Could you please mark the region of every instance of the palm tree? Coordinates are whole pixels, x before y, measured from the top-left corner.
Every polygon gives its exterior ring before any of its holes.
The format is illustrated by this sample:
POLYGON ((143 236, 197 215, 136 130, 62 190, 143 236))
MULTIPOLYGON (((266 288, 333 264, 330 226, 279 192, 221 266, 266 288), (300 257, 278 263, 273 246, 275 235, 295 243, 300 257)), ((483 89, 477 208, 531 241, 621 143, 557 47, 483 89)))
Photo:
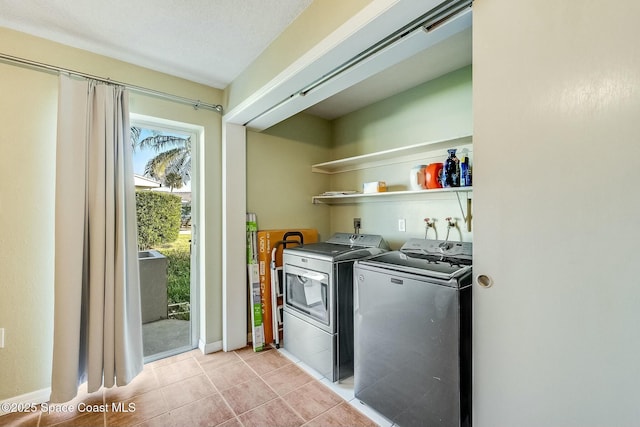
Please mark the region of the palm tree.
POLYGON ((171 192, 173 192, 174 187, 175 188, 179 189, 183 186, 183 182, 182 177, 178 174, 174 172, 170 172, 166 174, 164 179, 165 185, 169 186, 171 192))
POLYGON ((179 188, 190 181, 191 177, 191 141, 190 137, 185 138, 174 135, 165 135, 154 130, 151 135, 141 140, 142 129, 137 127, 131 127, 131 141, 134 152, 136 149, 153 148, 158 154, 147 162, 145 168, 144 175, 160 181, 166 186, 172 188, 179 188))

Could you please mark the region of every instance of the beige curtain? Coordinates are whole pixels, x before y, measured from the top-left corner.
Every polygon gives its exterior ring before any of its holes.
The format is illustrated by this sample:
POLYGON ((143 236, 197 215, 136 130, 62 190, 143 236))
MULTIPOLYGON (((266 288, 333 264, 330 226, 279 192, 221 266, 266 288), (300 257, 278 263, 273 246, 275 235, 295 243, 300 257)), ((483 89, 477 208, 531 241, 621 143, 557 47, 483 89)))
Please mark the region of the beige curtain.
POLYGON ((127 90, 121 87, 60 76, 56 168, 55 277, 54 339, 51 402, 65 402, 77 396, 78 385, 87 382, 89 392, 97 391, 101 386, 126 385, 143 369, 143 361, 134 187, 127 90))

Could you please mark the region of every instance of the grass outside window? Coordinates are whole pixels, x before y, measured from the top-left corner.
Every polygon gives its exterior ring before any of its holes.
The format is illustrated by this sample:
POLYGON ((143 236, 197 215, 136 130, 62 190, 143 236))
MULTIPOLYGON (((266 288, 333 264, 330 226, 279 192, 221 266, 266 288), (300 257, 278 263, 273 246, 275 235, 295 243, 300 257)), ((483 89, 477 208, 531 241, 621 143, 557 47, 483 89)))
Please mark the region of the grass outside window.
POLYGON ((154 249, 166 256, 168 261, 167 282, 167 288, 168 304, 179 304, 188 305, 190 302, 190 247, 191 233, 187 234, 180 234, 177 240, 171 243, 157 245, 154 249))

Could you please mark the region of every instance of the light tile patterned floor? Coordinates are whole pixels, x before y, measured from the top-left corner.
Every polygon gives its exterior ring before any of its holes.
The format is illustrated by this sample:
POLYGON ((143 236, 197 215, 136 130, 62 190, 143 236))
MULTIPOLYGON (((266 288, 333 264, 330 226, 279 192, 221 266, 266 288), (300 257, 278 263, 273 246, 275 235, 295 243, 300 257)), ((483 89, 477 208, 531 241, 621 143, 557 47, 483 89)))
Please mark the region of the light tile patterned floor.
POLYGON ((0 417, 0 426, 162 426, 221 426, 225 427, 246 426, 276 427, 297 426, 372 426, 377 425, 324 384, 303 370, 289 359, 273 349, 256 353, 248 346, 242 350, 203 355, 197 350, 147 364, 144 371, 129 386, 103 389, 91 394, 82 391, 68 406, 72 411, 49 413, 14 413, 0 417), (128 412, 114 410, 118 407, 136 410, 128 412), (96 412, 89 412, 86 408, 97 408, 96 412))

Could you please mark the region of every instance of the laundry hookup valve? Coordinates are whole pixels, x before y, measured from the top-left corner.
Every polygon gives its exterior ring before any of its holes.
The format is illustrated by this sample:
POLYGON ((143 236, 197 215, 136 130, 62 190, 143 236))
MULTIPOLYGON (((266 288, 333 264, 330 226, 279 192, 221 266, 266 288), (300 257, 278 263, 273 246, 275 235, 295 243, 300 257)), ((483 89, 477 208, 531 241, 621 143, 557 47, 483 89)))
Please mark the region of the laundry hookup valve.
POLYGON ((425 237, 423 238, 427 239, 427 237, 429 229, 433 229, 436 235, 435 239, 437 239, 437 232, 435 228, 435 219, 433 218, 424 218, 425 226, 425 237))

